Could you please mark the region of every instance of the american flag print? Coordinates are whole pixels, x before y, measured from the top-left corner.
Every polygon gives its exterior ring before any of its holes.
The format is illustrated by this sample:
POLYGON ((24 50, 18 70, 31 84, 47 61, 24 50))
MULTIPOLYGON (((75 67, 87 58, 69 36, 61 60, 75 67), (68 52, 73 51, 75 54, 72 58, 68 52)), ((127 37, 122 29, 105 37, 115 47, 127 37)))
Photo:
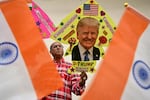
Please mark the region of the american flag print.
POLYGON ((83 15, 88 16, 98 16, 98 4, 84 4, 83 7, 83 15))

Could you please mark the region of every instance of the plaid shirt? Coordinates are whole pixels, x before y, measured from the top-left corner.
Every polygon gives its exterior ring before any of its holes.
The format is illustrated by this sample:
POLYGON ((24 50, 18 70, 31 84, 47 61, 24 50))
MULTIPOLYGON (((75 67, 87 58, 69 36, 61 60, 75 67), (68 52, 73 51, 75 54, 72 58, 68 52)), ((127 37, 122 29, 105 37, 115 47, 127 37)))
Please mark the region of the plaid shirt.
POLYGON ((62 59, 61 62, 58 63, 54 61, 57 65, 57 69, 60 75, 61 76, 64 83, 64 87, 61 88, 53 92, 49 95, 43 98, 42 100, 71 100, 72 98, 71 92, 72 92, 77 95, 80 95, 84 92, 85 86, 83 87, 79 86, 80 75, 78 74, 68 74, 67 71, 71 66, 71 64, 64 61, 64 59, 62 59))

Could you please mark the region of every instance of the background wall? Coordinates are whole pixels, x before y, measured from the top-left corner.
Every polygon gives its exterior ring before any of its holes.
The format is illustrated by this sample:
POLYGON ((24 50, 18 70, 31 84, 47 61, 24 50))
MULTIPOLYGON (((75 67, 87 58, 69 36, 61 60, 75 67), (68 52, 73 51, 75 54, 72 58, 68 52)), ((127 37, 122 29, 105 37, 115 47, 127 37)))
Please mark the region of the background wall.
MULTIPOLYGON (((71 12, 77 8, 85 2, 88 0, 32 0, 34 1, 47 13, 49 17, 53 22, 55 25, 56 26, 71 12)), ((142 13, 149 18, 150 18, 150 10, 149 12, 150 6, 150 0, 96 0, 99 4, 106 12, 112 19, 116 25, 118 24, 123 13, 125 8, 124 5, 125 1, 126 2, 133 7, 142 13)), ((88 74, 87 86, 88 88, 92 80, 95 73, 93 74, 88 73, 88 74)), ((48 48, 48 50, 50 45, 52 42, 54 42, 49 39, 44 39, 44 41, 46 45, 48 48)), ((73 100, 78 100, 81 98, 74 95, 73 96, 73 100)), ((66 57, 67 61, 71 61, 71 57, 69 56, 66 57)), ((101 60, 97 63, 96 67, 98 64, 99 66, 99 64, 101 60)), ((87 88, 85 89, 88 90, 87 88)), ((66 49, 65 47, 64 49, 66 49)))
MULTIPOLYGON (((82 4, 88 0, 32 0, 34 1, 38 4, 39 4, 41 8, 45 11, 52 20, 56 26, 60 23, 61 20, 67 16, 70 12, 78 7, 82 4)), ((150 0, 96 0, 99 4, 107 13, 113 20, 117 25, 119 21, 122 14, 124 10, 124 3, 126 2, 130 5, 135 8, 146 16, 150 18, 150 0)))
MULTIPOLYGON (((42 8, 52 21, 55 25, 57 27, 64 18, 71 12, 77 8, 81 5, 85 3, 88 0, 32 0, 42 8)), ((123 13, 125 9, 124 4, 126 2, 130 5, 136 9, 140 12, 144 14, 144 16, 147 16, 150 20, 150 10, 149 12, 150 6, 150 0, 95 0, 106 12, 112 19, 116 25, 118 24, 123 13)), ((48 48, 49 50, 49 47, 53 41, 52 41, 49 39, 44 39, 44 41, 46 45, 48 48)), ((71 59, 68 55, 66 59, 69 61, 71 61, 71 59)), ((64 45, 65 48, 64 49, 66 50, 68 46, 66 46, 64 45)))

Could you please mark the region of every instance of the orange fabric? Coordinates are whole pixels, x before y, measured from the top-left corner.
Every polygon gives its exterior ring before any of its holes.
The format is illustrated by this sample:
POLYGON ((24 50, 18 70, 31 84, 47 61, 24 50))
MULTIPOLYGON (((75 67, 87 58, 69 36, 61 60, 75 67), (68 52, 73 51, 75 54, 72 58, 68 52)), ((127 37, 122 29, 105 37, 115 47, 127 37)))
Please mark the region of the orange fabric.
POLYGON ((62 86, 62 81, 56 69, 56 67, 51 57, 50 56, 48 51, 43 41, 39 31, 36 25, 29 9, 25 1, 17 0, 10 0, 9 2, 3 3, 0 6, 1 9, 4 14, 5 17, 17 41, 21 52, 27 66, 33 85, 34 88, 38 97, 39 98, 40 98, 48 94, 62 86))
POLYGON ((134 57, 134 53, 136 49, 138 41, 143 32, 147 26, 149 22, 150 21, 138 13, 133 9, 131 7, 127 7, 129 8, 126 8, 125 12, 115 33, 105 56, 103 61, 100 66, 101 66, 98 71, 94 80, 90 88, 89 87, 89 91, 87 91, 83 97, 83 100, 120 100, 126 84, 132 63, 132 61, 134 57))
POLYGON ((28 2, 26 3, 31 3, 33 1, 31 0, 25 0, 28 2))

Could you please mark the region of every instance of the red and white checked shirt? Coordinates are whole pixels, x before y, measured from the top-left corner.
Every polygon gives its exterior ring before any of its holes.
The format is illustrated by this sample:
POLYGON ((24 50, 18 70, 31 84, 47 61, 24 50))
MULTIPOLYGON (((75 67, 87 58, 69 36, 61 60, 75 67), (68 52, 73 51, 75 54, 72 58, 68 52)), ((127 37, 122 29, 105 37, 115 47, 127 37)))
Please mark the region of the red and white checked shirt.
POLYGON ((57 65, 57 69, 60 75, 61 76, 64 83, 64 87, 61 88, 55 91, 49 95, 43 98, 42 100, 71 100, 72 98, 71 92, 72 94, 72 92, 77 95, 80 95, 84 92, 85 86, 81 87, 82 86, 79 86, 80 75, 78 74, 68 74, 67 71, 71 66, 71 63, 65 62, 63 58, 61 61, 61 62, 58 63, 54 61, 57 65))

